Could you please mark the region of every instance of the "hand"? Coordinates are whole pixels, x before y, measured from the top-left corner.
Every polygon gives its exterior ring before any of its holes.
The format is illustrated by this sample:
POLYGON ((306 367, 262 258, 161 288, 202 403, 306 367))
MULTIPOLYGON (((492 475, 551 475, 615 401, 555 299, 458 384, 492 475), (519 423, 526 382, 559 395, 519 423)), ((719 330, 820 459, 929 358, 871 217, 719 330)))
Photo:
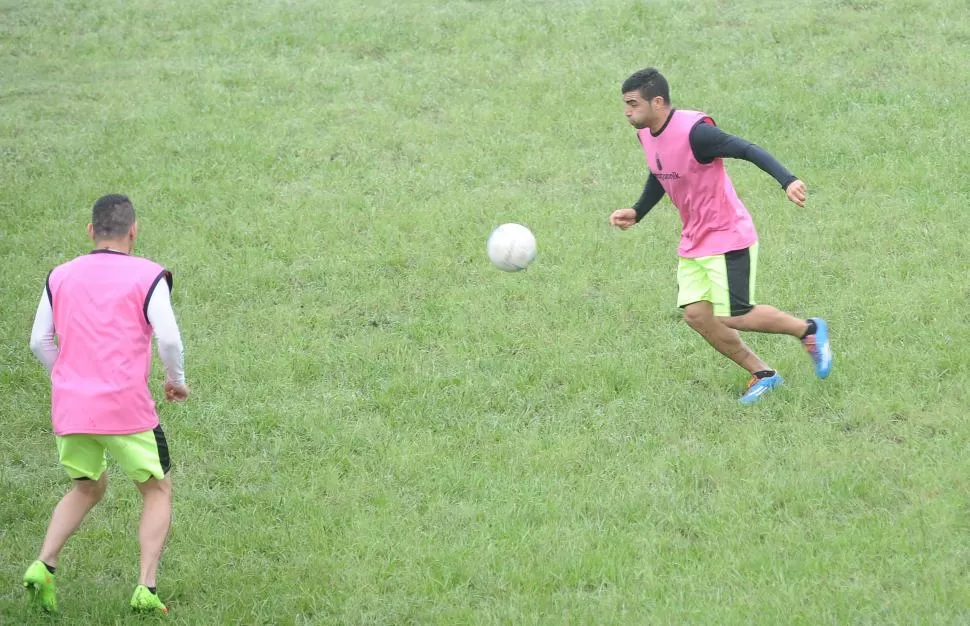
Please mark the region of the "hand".
POLYGON ((625 230, 637 223, 636 218, 636 211, 632 208, 626 208, 614 211, 610 216, 610 221, 611 225, 618 227, 623 230, 625 230))
POLYGON ((804 183, 800 180, 797 179, 787 186, 786 192, 788 199, 800 207, 804 207, 806 196, 806 188, 804 183))
POLYGON ((173 402, 178 402, 186 400, 189 395, 189 390, 186 385, 169 381, 165 383, 164 387, 165 397, 166 401, 173 402))

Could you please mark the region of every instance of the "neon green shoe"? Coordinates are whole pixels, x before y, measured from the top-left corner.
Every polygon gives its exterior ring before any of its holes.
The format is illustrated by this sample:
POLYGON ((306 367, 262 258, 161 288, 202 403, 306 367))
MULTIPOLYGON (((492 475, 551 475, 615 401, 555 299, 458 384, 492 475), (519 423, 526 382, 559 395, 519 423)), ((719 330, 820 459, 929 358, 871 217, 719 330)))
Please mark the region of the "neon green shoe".
POLYGON ((35 560, 28 568, 24 575, 23 583, 26 590, 28 600, 31 604, 39 607, 48 612, 52 613, 57 611, 55 576, 49 572, 45 564, 39 560, 35 560))
POLYGON ((157 595, 153 593, 144 585, 137 585, 130 602, 132 608, 137 611, 144 612, 160 612, 167 615, 168 610, 158 597, 157 595))

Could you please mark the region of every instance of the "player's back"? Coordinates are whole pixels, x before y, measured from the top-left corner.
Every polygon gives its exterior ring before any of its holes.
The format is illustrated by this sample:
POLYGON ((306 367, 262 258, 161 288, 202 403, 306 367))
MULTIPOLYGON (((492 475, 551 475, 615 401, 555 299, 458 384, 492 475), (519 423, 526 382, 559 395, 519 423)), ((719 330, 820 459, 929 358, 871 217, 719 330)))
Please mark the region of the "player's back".
POLYGON ((151 429, 158 420, 147 384, 151 363, 151 327, 147 318, 147 303, 159 281, 171 277, 161 266, 147 259, 116 252, 99 250, 77 258, 54 269, 48 279, 48 293, 51 300, 55 330, 60 351, 52 371, 52 408, 56 433, 121 434, 151 429))

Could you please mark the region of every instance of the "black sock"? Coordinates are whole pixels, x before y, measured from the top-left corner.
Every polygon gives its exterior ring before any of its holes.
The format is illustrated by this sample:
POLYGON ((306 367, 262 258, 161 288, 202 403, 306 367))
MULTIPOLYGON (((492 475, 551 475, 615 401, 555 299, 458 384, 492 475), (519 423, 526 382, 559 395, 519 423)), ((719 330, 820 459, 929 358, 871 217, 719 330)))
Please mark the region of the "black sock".
POLYGON ((773 376, 777 373, 773 370, 763 370, 754 373, 754 376, 759 379, 761 379, 773 376))
POLYGON ((150 586, 152 587, 147 587, 147 588, 152 594, 157 595, 156 587, 154 586, 150 586))
POLYGON ((802 336, 801 339, 805 339, 807 336, 815 334, 817 331, 817 326, 814 320, 808 319, 810 320, 806 320, 808 327, 806 331, 802 336))
POLYGON ((45 562, 44 564, 46 568, 50 574, 55 574, 56 570, 56 567, 50 565, 45 562))

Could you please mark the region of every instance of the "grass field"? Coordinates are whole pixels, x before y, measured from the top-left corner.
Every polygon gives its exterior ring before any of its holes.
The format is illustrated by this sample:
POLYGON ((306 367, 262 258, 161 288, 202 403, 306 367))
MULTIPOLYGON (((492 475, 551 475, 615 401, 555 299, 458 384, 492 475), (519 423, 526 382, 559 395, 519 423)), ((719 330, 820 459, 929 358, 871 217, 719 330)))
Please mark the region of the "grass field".
MULTIPOLYGON (((158 585, 176 624, 970 624, 970 285, 968 281, 970 13, 962 0, 646 1, 295 1, 0 0, 0 425, 0 624, 46 623, 24 606, 19 578, 37 551, 53 506, 70 484, 57 464, 49 418, 49 383, 26 343, 47 271, 90 247, 84 233, 94 199, 108 192, 130 195, 142 225, 137 250, 172 269, 192 398, 185 404, 159 406, 175 462, 175 520, 158 585), (808 184, 808 208, 795 208, 771 178, 745 161, 728 165, 762 237, 757 299, 802 316, 821 315, 831 323, 837 360, 832 377, 820 383, 796 340, 746 334, 750 345, 785 375, 788 387, 748 410, 736 404, 746 373, 716 354, 683 323, 675 306, 678 215, 666 201, 630 232, 609 228, 607 215, 637 199, 648 170, 623 112, 618 85, 632 72, 652 64, 669 76, 675 106, 704 109, 725 129, 766 148, 808 184), (506 275, 488 264, 484 249, 490 230, 506 220, 527 224, 537 235, 540 256, 528 271, 506 275)), ((137 577, 138 495, 114 466, 113 486, 63 552, 59 566, 60 624, 131 623, 126 603, 137 577)), ((159 392, 164 370, 156 363, 152 388, 159 392)))

